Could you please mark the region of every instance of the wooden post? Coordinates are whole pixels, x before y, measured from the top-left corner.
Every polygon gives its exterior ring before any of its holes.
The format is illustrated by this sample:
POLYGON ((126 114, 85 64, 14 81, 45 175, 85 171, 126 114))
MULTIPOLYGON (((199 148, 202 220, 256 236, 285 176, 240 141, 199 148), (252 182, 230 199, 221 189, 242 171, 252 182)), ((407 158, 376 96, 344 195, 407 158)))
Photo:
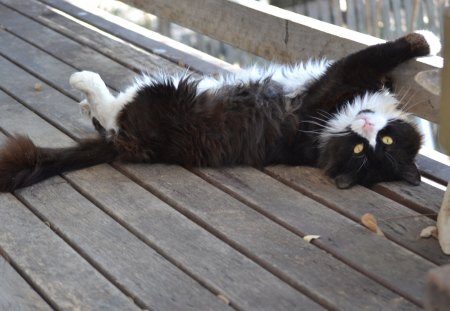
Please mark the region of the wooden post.
MULTIPOLYGON (((440 116, 440 140, 442 145, 449 154, 450 150, 450 87, 450 67, 449 63, 450 59, 450 9, 446 9, 444 17, 444 46, 443 50, 444 60, 444 67, 442 72, 441 85, 440 116)), ((439 236, 439 243, 444 253, 450 255, 450 183, 449 183, 440 211, 438 215, 437 224, 439 236)))
MULTIPOLYGON (((450 58, 450 9, 446 9, 444 16, 444 46, 443 50, 444 62, 444 67, 442 71, 441 84, 440 115, 440 139, 441 143, 448 153, 450 152, 450 88, 450 68, 449 64, 450 58)), ((449 310, 450 302, 450 265, 444 266, 433 269, 428 273, 427 286, 427 290, 425 302, 425 308, 429 311, 442 311, 449 310)), ((442 249, 445 254, 450 254, 450 182, 449 182, 438 217, 437 223, 439 238, 439 242, 442 249)))

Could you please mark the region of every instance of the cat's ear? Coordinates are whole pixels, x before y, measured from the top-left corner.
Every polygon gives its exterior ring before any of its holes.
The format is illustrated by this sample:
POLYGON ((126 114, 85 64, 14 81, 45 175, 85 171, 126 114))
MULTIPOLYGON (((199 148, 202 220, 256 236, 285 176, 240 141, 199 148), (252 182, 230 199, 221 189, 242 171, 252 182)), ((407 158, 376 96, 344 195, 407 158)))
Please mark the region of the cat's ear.
POLYGON ((413 185, 417 186, 420 184, 421 180, 420 174, 418 169, 416 165, 413 163, 406 165, 401 168, 401 172, 400 174, 402 179, 413 185))
POLYGON ((336 186, 340 189, 345 189, 349 188, 355 184, 357 183, 356 176, 355 176, 352 174, 341 174, 343 175, 339 175, 334 179, 336 186))

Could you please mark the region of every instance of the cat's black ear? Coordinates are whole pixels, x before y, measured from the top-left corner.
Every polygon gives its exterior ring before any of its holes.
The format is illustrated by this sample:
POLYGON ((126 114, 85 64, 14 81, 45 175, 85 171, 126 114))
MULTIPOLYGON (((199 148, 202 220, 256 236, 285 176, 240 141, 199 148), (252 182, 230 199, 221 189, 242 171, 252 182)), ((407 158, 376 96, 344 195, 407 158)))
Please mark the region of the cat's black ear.
POLYGON ((406 165, 401 168, 401 172, 400 174, 402 179, 413 185, 417 186, 420 184, 421 180, 420 174, 418 169, 416 165, 413 163, 412 164, 406 165))
POLYGON ((341 174, 343 175, 338 175, 334 180, 337 187, 341 189, 345 189, 349 188, 355 184, 357 183, 356 176, 355 176, 352 174, 341 174))

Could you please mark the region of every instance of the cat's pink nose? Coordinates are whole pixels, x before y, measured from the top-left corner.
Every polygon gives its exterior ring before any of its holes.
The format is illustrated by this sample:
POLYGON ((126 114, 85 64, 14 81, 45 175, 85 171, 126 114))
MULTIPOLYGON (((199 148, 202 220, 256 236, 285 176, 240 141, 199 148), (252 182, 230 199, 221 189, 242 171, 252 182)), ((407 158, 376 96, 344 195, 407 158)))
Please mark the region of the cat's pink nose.
POLYGON ((370 122, 367 118, 365 118, 363 119, 365 123, 364 122, 363 128, 366 130, 372 129, 374 126, 374 124, 370 122))

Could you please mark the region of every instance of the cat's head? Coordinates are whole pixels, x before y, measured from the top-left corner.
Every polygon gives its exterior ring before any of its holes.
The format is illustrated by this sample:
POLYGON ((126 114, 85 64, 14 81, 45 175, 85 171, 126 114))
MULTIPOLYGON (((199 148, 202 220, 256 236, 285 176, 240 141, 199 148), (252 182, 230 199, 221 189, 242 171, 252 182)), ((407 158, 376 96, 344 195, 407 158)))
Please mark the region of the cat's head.
POLYGON ((321 142, 319 166, 325 169, 326 173, 333 178, 339 188, 348 188, 355 184, 370 186, 378 182, 398 180, 404 180, 411 184, 416 185, 420 184, 420 175, 415 163, 415 158, 421 146, 422 137, 414 123, 409 120, 408 114, 399 109, 397 99, 387 92, 378 92, 376 93, 368 93, 363 96, 356 98, 333 116, 327 123, 320 137, 321 142))

